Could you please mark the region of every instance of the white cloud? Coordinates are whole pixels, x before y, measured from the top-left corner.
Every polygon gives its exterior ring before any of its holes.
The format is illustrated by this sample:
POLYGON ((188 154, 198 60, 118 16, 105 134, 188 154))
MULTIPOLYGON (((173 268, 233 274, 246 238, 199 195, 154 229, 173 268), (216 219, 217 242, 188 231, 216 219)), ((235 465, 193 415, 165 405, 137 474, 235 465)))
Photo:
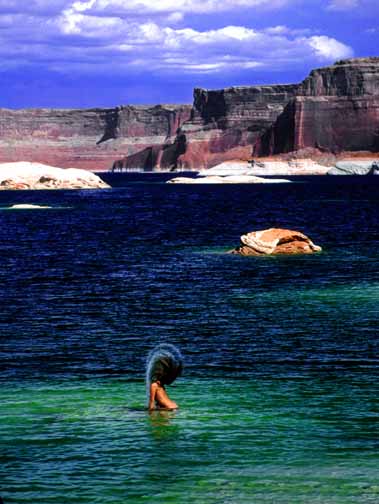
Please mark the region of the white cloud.
POLYGON ((91 9, 96 4, 96 0, 89 0, 87 1, 77 1, 72 4, 71 8, 73 11, 84 12, 91 9))
POLYGON ((291 2, 293 0, 193 0, 116 0, 91 0, 87 1, 78 1, 73 4, 73 8, 79 9, 96 13, 111 13, 125 14, 138 12, 145 13, 198 13, 196 14, 207 13, 220 12, 242 8, 266 7, 271 9, 282 6, 291 2))
POLYGON ((352 49, 340 41, 308 29, 292 29, 284 24, 256 30, 246 26, 227 24, 223 27, 215 29, 196 29, 187 24, 185 14, 193 12, 207 13, 230 9, 276 6, 283 5, 294 0, 132 0, 79 0, 75 1, 51 0, 30 0, 28 4, 29 12, 13 12, 16 2, 0 0, 0 56, 3 70, 11 66, 39 65, 51 70, 69 73, 74 72, 115 75, 133 72, 167 73, 230 73, 261 68, 272 70, 288 70, 292 67, 330 62, 353 55, 352 49), (145 9, 150 15, 140 15, 145 9), (47 8, 52 9, 47 16, 47 8))
POLYGON ((327 8, 330 10, 341 11, 354 9, 358 7, 360 3, 360 0, 330 0, 327 8))
POLYGON ((15 0, 0 0, 0 11, 2 14, 7 13, 16 13, 20 14, 33 13, 36 15, 49 16, 60 13, 63 9, 68 7, 71 3, 67 0, 29 0, 25 1, 15 0))
POLYGON ((69 9, 78 12, 102 16, 117 16, 124 17, 130 15, 176 15, 176 17, 187 13, 194 14, 199 14, 221 12, 238 9, 260 8, 275 9, 294 2, 295 0, 185 0, 29 0, 25 1, 19 0, 0 0, 0 13, 34 13, 35 15, 46 16, 69 9))
POLYGON ((112 17, 107 18, 91 16, 85 16, 82 14, 69 10, 64 12, 63 16, 57 21, 58 26, 64 34, 71 35, 84 35, 88 37, 99 37, 100 33, 102 38, 111 36, 118 30, 122 30, 124 27, 124 23, 120 18, 112 17))
POLYGON ((307 41, 310 47, 314 50, 316 55, 322 60, 336 60, 340 59, 349 58, 354 55, 352 48, 340 42, 335 39, 325 36, 312 36, 307 41))
POLYGON ((288 27, 284 25, 276 25, 278 26, 270 27, 264 29, 264 32, 271 35, 298 36, 305 35, 310 35, 316 31, 308 28, 300 29, 291 29, 288 27))
POLYGON ((183 13, 178 12, 174 12, 168 16, 167 20, 171 25, 171 23, 175 24, 183 20, 184 18, 184 17, 183 13))
POLYGON ((227 26, 219 29, 199 31, 191 28, 176 29, 171 27, 161 27, 155 22, 140 23, 119 18, 106 18, 66 13, 66 17, 61 18, 59 22, 63 33, 79 34, 84 38, 103 40, 105 45, 107 39, 112 38, 112 49, 116 52, 131 52, 134 47, 133 59, 129 63, 136 68, 141 61, 141 66, 153 70, 173 70, 175 67, 183 71, 215 72, 237 69, 244 69, 262 66, 279 68, 305 60, 312 60, 325 63, 352 56, 354 50, 336 39, 325 36, 305 36, 284 26, 269 28, 260 31, 241 26, 227 26))

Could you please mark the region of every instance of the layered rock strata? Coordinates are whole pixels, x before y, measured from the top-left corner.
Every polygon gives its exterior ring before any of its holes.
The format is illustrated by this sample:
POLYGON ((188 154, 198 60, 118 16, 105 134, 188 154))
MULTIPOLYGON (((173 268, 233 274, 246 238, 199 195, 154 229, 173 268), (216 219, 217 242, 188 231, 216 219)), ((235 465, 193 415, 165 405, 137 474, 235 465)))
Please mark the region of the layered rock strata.
POLYGON ((299 85, 283 85, 236 87, 218 90, 195 89, 193 107, 190 119, 184 122, 180 128, 174 145, 170 145, 170 163, 164 163, 168 169, 206 169, 224 162, 234 160, 249 160, 252 156, 257 157, 277 155, 300 151, 316 153, 318 158, 324 153, 333 153, 366 151, 379 152, 379 58, 359 58, 341 61, 332 66, 315 70, 299 85))
POLYGON ((113 164, 113 170, 130 169, 137 165, 145 169, 178 170, 196 170, 200 168, 208 168, 224 161, 236 159, 247 160, 251 158, 253 145, 282 112, 288 102, 296 94, 297 85, 275 85, 273 86, 258 86, 234 87, 218 90, 207 90, 199 88, 194 90, 194 101, 189 120, 183 122, 178 129, 175 140, 169 139, 162 147, 151 146, 137 153, 117 161, 113 164))
POLYGON ((218 90, 195 89, 193 105, 137 106, 124 106, 105 109, 71 110, 38 109, 30 110, 12 110, 0 109, 0 162, 27 160, 65 167, 72 166, 94 170, 177 170, 207 169, 224 162, 235 160, 248 161, 252 156, 259 157, 298 152, 336 153, 365 151, 379 152, 379 58, 360 58, 341 61, 332 66, 314 70, 301 84, 234 87, 218 90))
POLYGON ((208 168, 225 161, 237 159, 246 160, 251 159, 253 145, 262 134, 276 119, 282 112, 288 102, 295 94, 297 89, 297 85, 275 85, 267 86, 234 87, 220 90, 211 91, 203 89, 194 89, 194 104, 191 119, 183 124, 180 130, 180 134, 185 137, 185 151, 178 157, 177 168, 184 169, 208 168))
POLYGON ((321 247, 316 245, 305 235, 301 232, 277 228, 272 228, 264 230, 252 232, 241 236, 241 245, 230 253, 245 256, 254 256, 288 254, 310 254, 322 251, 321 247))
MULTIPOLYGON (((165 151, 168 156, 166 147, 175 142, 178 129, 191 116, 191 106, 170 106, 138 107, 129 106, 104 109, 72 110, 42 109, 16 110, 0 109, 0 162, 12 162, 25 160, 64 167, 75 166, 79 168, 94 170, 108 170, 119 157, 131 156, 131 161, 126 165, 134 168, 153 167, 159 167, 159 153, 165 151), (157 156, 150 161, 149 155, 136 153, 158 151, 157 156)), ((174 145, 174 158, 178 157, 174 145)))
POLYGON ((330 67, 313 70, 297 89, 296 96, 292 98, 274 123, 260 138, 254 145, 254 154, 259 156, 278 154, 309 148, 316 148, 321 151, 337 153, 343 151, 364 151, 379 152, 379 58, 359 58, 340 61, 330 67))

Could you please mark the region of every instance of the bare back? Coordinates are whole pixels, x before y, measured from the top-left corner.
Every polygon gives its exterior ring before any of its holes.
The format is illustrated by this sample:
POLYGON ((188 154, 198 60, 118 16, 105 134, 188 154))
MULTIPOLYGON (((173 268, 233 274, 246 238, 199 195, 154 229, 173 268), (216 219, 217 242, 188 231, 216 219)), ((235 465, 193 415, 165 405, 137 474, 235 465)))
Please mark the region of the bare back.
POLYGON ((150 391, 149 408, 150 410, 157 409, 177 409, 178 405, 168 397, 168 395, 163 385, 160 384, 160 382, 153 382, 150 386, 150 391))

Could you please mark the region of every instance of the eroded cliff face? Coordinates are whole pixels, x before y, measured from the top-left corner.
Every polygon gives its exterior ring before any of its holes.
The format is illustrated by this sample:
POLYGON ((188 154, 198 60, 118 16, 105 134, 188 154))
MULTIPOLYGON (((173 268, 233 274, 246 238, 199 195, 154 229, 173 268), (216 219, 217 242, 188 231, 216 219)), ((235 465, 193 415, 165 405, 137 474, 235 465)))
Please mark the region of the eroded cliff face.
POLYGON ((276 119, 282 112, 289 101, 296 94, 297 85, 276 85, 269 86, 233 87, 222 90, 210 91, 202 89, 195 89, 194 96, 194 106, 191 119, 183 124, 180 130, 181 135, 184 135, 186 148, 184 153, 178 157, 177 167, 183 169, 208 168, 224 161, 236 159, 247 160, 251 158, 252 152, 252 146, 260 136, 276 119))
POLYGON ((124 106, 106 109, 70 110, 44 109, 12 110, 0 109, 0 162, 8 162, 25 160, 63 167, 76 167, 94 170, 110 169, 117 158, 131 156, 146 149, 160 148, 166 143, 174 143, 180 125, 190 118, 192 107, 188 105, 177 106, 176 105, 150 107, 140 106, 124 106))
POLYGON ((170 105, 150 107, 138 106, 124 106, 108 109, 72 110, 0 110, 0 162, 6 162, 26 160, 64 167, 72 166, 94 170, 109 169, 120 170, 137 168, 146 170, 205 169, 229 160, 250 160, 252 156, 263 156, 286 153, 309 148, 332 153, 343 151, 379 151, 379 57, 341 61, 332 66, 314 70, 300 85, 281 85, 234 87, 218 90, 194 89, 194 105, 170 105))
MULTIPOLYGON (((332 66, 314 70, 300 85, 285 85, 234 87, 220 90, 195 89, 191 117, 181 125, 176 141, 167 143, 164 148, 165 155, 154 150, 140 154, 149 156, 148 166, 163 169, 203 169, 231 160, 250 160, 252 156, 267 156, 312 148, 324 152, 338 153, 344 151, 368 151, 377 152, 379 148, 379 58, 341 60, 332 66)), ((137 160, 133 158, 129 160, 133 166, 137 160)))
POLYGON ((310 147, 336 153, 343 151, 368 151, 377 152, 379 148, 379 58, 366 58, 340 61, 333 66, 314 70, 306 80, 299 86, 295 97, 291 100, 272 126, 255 142, 254 151, 255 155, 270 155, 294 151, 310 147))

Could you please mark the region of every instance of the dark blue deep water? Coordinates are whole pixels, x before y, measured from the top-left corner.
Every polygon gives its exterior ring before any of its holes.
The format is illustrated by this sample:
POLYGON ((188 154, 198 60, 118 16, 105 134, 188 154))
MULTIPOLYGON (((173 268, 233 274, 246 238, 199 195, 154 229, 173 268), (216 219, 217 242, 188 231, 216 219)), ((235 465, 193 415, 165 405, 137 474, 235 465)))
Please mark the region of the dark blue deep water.
POLYGON ((113 189, 98 191, 63 191, 1 192, 0 303, 0 494, 6 503, 102 503, 201 503, 340 504, 379 503, 379 347, 378 324, 379 278, 379 178, 322 178, 275 185, 180 186, 161 183, 159 177, 123 177, 113 189), (158 343, 170 343, 179 347, 185 358, 185 373, 168 391, 180 407, 178 412, 147 414, 145 407, 144 371, 146 354, 158 343), (322 253, 310 256, 242 258, 224 253, 238 244, 240 234, 270 227, 299 229, 324 248, 322 253), (17 203, 48 205, 49 209, 13 210, 8 207, 17 203))

